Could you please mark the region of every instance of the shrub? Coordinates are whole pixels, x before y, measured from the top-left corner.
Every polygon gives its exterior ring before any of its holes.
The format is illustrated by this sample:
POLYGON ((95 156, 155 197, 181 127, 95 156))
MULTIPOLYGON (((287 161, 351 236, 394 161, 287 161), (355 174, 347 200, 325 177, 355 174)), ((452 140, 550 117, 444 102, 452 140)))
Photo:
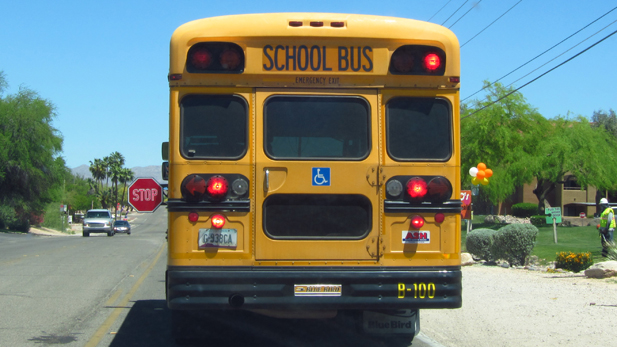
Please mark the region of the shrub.
POLYGON ((537 227, 540 226, 544 226, 546 223, 546 216, 544 215, 535 215, 530 217, 530 223, 535 226, 537 227))
POLYGON ((502 259, 507 261, 511 266, 516 265, 524 265, 527 257, 531 254, 535 243, 538 230, 534 225, 528 224, 510 224, 499 229, 493 237, 493 241, 491 249, 491 253, 494 259, 502 259))
POLYGON ((481 229, 475 229, 469 232, 466 237, 466 249, 472 254, 481 259, 488 261, 492 261, 493 259, 491 256, 491 248, 493 236, 495 234, 495 230, 490 229, 479 228, 481 229))
POLYGON ((538 211, 538 205, 533 203, 517 203, 519 204, 514 204, 512 207, 512 215, 516 217, 523 218, 531 217, 532 216, 537 215, 538 211))
POLYGON ((583 253, 561 252, 557 254, 555 268, 560 268, 571 271, 577 273, 588 268, 593 264, 593 260, 592 256, 590 252, 583 253))

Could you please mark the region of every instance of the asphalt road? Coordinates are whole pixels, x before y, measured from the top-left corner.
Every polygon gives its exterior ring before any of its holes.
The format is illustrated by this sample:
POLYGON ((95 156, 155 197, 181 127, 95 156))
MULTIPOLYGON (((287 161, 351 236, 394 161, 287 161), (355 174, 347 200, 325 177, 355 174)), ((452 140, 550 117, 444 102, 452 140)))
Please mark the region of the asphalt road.
MULTIPOLYGON (((166 209, 162 207, 155 213, 137 215, 132 223, 132 235, 118 234, 110 238, 103 234, 92 234, 87 238, 79 236, 63 237, 0 233, 0 346, 31 346, 52 345, 93 347, 98 346, 175 346, 170 329, 170 311, 166 308, 164 278, 166 259, 166 209)), ((238 317, 217 317, 212 322, 212 333, 195 345, 258 346, 390 346, 391 344, 361 338, 347 327, 335 324, 330 321, 302 320, 280 320, 249 314, 238 317)), ((421 334, 413 343, 413 347, 438 345, 421 334)))

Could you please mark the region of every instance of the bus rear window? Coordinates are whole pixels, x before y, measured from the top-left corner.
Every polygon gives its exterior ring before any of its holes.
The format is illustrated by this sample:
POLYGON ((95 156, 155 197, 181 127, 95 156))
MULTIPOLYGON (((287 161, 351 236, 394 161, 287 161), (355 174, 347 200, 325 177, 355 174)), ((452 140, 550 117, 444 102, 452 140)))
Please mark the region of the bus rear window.
POLYGON ((397 97, 389 101, 386 106, 387 138, 387 150, 390 157, 398 161, 409 161, 413 160, 426 161, 446 161, 452 156, 452 141, 451 108, 449 103, 446 99, 409 97, 397 97))
POLYGON ((359 160, 365 158, 369 152, 369 121, 370 107, 366 100, 359 97, 337 96, 333 97, 317 96, 273 96, 266 101, 264 112, 265 116, 265 150, 268 156, 274 159, 320 159, 359 160))
POLYGON ((239 159, 247 152, 247 124, 248 120, 247 105, 244 99, 238 96, 230 95, 190 95, 183 98, 181 102, 181 152, 184 158, 207 159, 239 159))

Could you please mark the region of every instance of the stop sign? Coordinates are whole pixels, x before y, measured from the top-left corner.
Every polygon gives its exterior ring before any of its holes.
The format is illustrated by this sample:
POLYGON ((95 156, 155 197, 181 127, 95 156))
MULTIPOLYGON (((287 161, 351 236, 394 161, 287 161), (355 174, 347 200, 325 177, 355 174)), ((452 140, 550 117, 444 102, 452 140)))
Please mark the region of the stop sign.
POLYGON ((155 179, 151 178, 138 178, 129 186, 128 193, 128 200, 131 206, 133 206, 138 212, 154 212, 162 202, 162 189, 155 179))

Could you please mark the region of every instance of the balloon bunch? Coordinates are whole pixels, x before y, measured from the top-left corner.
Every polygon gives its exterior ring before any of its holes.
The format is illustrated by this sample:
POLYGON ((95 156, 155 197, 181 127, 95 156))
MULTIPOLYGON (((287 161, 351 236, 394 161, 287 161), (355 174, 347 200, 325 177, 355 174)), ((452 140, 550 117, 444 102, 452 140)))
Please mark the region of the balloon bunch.
POLYGON ((476 167, 472 167, 469 171, 469 173, 472 177, 472 184, 476 185, 480 184, 484 185, 488 185, 489 181, 488 179, 493 175, 493 171, 485 166, 487 165, 483 163, 479 163, 476 167))

